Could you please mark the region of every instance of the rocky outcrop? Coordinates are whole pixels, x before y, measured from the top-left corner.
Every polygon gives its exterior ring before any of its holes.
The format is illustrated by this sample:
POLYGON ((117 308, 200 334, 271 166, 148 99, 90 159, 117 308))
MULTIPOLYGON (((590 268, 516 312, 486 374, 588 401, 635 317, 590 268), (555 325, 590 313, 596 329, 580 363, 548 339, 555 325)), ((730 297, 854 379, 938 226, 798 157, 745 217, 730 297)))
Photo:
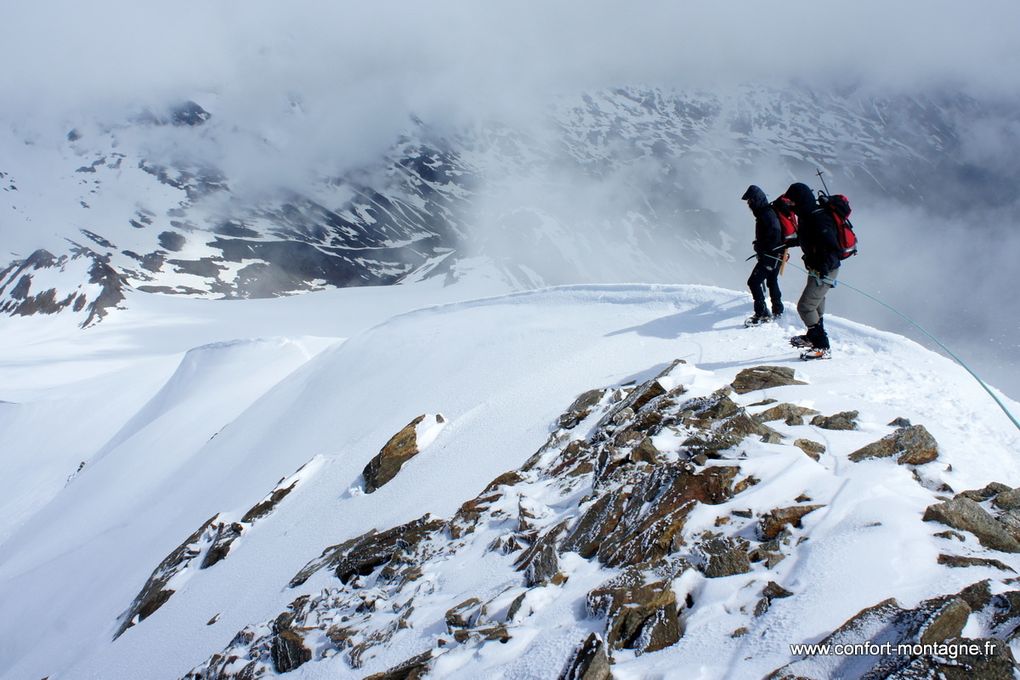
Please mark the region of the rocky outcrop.
POLYGON ((401 558, 407 557, 424 541, 433 537, 446 526, 446 522, 428 514, 418 519, 383 532, 372 531, 326 549, 320 557, 307 564, 289 583, 292 588, 301 585, 313 574, 323 569, 330 569, 342 583, 347 584, 355 577, 371 575, 376 569, 391 564, 400 565, 407 562, 401 558))
POLYGON ((849 460, 856 462, 871 458, 883 458, 896 456, 898 464, 920 465, 934 461, 938 455, 938 446, 936 441, 923 425, 915 425, 901 428, 877 441, 853 452, 848 456, 849 460))
POLYGON ((857 411, 846 411, 837 413, 831 416, 825 416, 819 415, 814 417, 810 422, 811 425, 824 429, 835 430, 857 430, 856 418, 860 415, 857 411))
POLYGON ((816 461, 820 460, 821 455, 825 453, 825 446, 815 441, 803 438, 799 438, 794 441, 794 445, 801 449, 807 455, 816 461))
POLYGON ((174 576, 183 571, 203 552, 203 545, 207 546, 211 544, 218 530, 217 523, 218 515, 210 518, 162 561, 152 573, 130 606, 119 618, 119 625, 114 636, 115 640, 129 628, 144 620, 165 604, 175 592, 169 585, 174 576))
MULTIPOLYGON (((384 530, 373 530, 325 549, 292 579, 290 586, 302 592, 288 608, 285 629, 278 618, 244 628, 227 648, 192 671, 192 678, 247 678, 278 671, 279 659, 301 661, 310 649, 312 662, 341 654, 349 668, 359 669, 384 647, 433 635, 436 654, 475 654, 483 646, 508 642, 560 594, 574 597, 573 584, 585 583, 585 612, 598 631, 565 660, 565 677, 602 678, 609 671, 611 650, 628 649, 640 655, 672 646, 682 637, 700 590, 682 593, 683 573, 698 571, 695 579, 732 579, 746 595, 733 611, 745 617, 744 635, 759 617, 765 626, 778 601, 798 596, 765 576, 812 536, 802 518, 828 504, 824 489, 783 487, 797 495, 761 513, 761 495, 750 496, 746 505, 733 501, 763 482, 762 453, 788 456, 782 465, 819 471, 796 452, 757 445, 762 441, 788 446, 764 419, 788 420, 812 414, 803 407, 772 403, 755 416, 735 401, 731 387, 691 396, 675 376, 685 371, 677 361, 644 383, 591 390, 577 397, 555 422, 547 440, 522 466, 499 475, 446 520, 429 516, 384 530), (505 569, 503 582, 494 579, 485 592, 444 591, 437 574, 466 555, 485 555, 486 569, 505 569), (598 588, 589 579, 601 569, 608 571, 598 588)), ((960 604, 908 614, 892 602, 866 620, 892 623, 905 640, 959 636, 960 604)), ((1010 504, 1009 489, 979 490, 984 503, 1010 504)), ((797 440, 797 447, 817 457, 825 448, 808 440, 797 440)), ((408 667, 406 678, 427 671, 432 655, 408 667)), ((826 421, 853 423, 856 412, 843 412, 826 421)))
POLYGON ((578 423, 589 415, 605 394, 607 390, 601 389, 593 389, 581 394, 559 418, 557 422, 559 427, 567 429, 575 427, 578 423))
POLYGON ((732 387, 736 393, 741 394, 763 389, 792 385, 802 385, 807 384, 794 378, 795 372, 789 367, 767 366, 759 366, 740 371, 732 383, 732 387))
POLYGON ((775 509, 763 515, 759 521, 759 534, 766 540, 776 539, 787 526, 793 526, 800 529, 802 517, 822 507, 821 505, 801 505, 775 509))
POLYGON ((782 420, 788 425, 804 425, 804 416, 819 414, 816 410, 787 403, 783 403, 771 407, 754 417, 761 422, 769 422, 777 420, 782 420))
POLYGON ((611 662, 606 650, 606 645, 602 638, 596 633, 591 633, 585 641, 577 648, 560 675, 558 680, 611 680, 611 662))
POLYGON ((175 592, 170 583, 183 583, 183 576, 194 562, 198 561, 198 569, 203 570, 212 567, 227 557, 235 541, 258 521, 272 513, 279 503, 297 487, 308 467, 307 463, 293 475, 281 481, 268 496, 247 511, 239 522, 229 521, 218 514, 209 519, 161 562, 153 572, 130 606, 119 618, 120 623, 114 637, 116 639, 132 626, 145 619, 165 604, 175 592))
MULTIPOLYGON (((413 420, 390 439, 373 459, 366 466, 363 471, 363 475, 365 482, 364 489, 366 493, 372 493, 393 479, 404 464, 419 453, 418 428, 430 415, 422 414, 413 420)), ((442 424, 446 421, 441 414, 434 417, 436 423, 442 424)))
POLYGON ((683 633, 678 614, 676 597, 669 581, 664 580, 647 583, 643 574, 638 569, 630 568, 620 575, 603 584, 589 593, 587 599, 587 608, 592 616, 605 616, 607 620, 605 638, 609 647, 616 649, 635 649, 641 652, 652 652, 678 642, 683 633))
MULTIPOLYGON (((994 608, 987 581, 970 587, 955 595, 942 596, 925 601, 913 609, 904 609, 892 598, 859 612, 822 640, 818 645, 856 645, 868 648, 867 654, 852 656, 817 655, 805 657, 776 670, 767 677, 771 680, 818 680, 849 675, 864 678, 1003 678, 1012 678, 1015 661, 1007 644, 996 638, 972 640, 960 636, 972 613, 979 613, 983 618, 991 616, 994 608)), ((1008 617, 1015 626, 1016 613, 1008 617)))
POLYGON ((429 650, 406 661, 386 671, 366 676, 363 680, 421 680, 427 676, 434 662, 435 654, 433 650, 429 650))
POLYGON ((1012 536, 1006 528, 986 511, 979 503, 961 495, 951 500, 935 504, 927 508, 923 517, 923 521, 934 521, 962 531, 966 531, 976 536, 982 545, 990 549, 1013 553, 1020 552, 1020 540, 1012 536))
POLYGON ((714 535, 710 535, 703 540, 699 544, 695 554, 698 559, 697 565, 707 578, 715 578, 747 573, 752 569, 748 553, 750 545, 747 540, 739 537, 729 537, 714 535))

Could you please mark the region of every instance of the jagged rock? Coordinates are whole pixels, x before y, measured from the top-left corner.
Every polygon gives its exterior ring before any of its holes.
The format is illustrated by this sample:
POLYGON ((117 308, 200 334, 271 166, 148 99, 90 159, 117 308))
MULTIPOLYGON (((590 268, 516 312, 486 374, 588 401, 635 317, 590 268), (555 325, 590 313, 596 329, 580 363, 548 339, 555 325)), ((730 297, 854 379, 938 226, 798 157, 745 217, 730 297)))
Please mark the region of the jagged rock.
POLYGON ((635 649, 641 652, 652 652, 676 643, 684 633, 678 617, 676 597, 669 580, 646 583, 643 574, 635 568, 631 568, 591 591, 587 598, 587 607, 592 616, 607 616, 606 642, 613 649, 635 649))
POLYGON ((545 584, 556 579, 559 573, 559 558, 557 548, 557 542, 560 536, 567 528, 568 520, 564 520, 541 535, 520 557, 515 563, 517 569, 524 572, 526 587, 532 587, 545 584))
MULTIPOLYGON (((825 645, 873 643, 877 647, 885 643, 890 643, 892 653, 870 655, 856 659, 875 658, 870 669, 857 665, 853 678, 920 678, 939 677, 931 674, 912 675, 912 665, 929 657, 897 654, 898 645, 935 645, 958 639, 972 609, 962 597, 951 595, 924 601, 913 610, 902 609, 894 599, 888 599, 853 616, 818 644, 825 645)), ((841 676, 840 668, 846 657, 830 656, 809 656, 778 669, 767 676, 769 680, 819 679, 841 676)))
POLYGON ((588 637, 575 651, 560 675, 558 680, 611 680, 610 660, 606 650, 606 645, 602 638, 596 633, 591 633, 588 637))
MULTIPOLYGON (((611 410, 598 421, 595 428, 595 440, 602 440, 618 426, 634 417, 634 414, 654 400, 667 394, 667 389, 660 381, 671 373, 675 367, 684 362, 680 359, 676 359, 656 376, 633 389, 628 396, 615 405, 611 410)), ((682 394, 685 390, 681 385, 672 390, 674 394, 682 394)))
POLYGON ((792 591, 787 590, 773 581, 769 581, 762 592, 762 596, 756 605, 754 612, 755 617, 762 616, 769 609, 773 600, 789 597, 793 595, 792 591))
POLYGON ((456 605, 447 611, 444 618, 448 629, 451 633, 456 629, 463 629, 470 628, 476 625, 482 613, 482 603, 480 599, 475 596, 456 605))
POLYGON ((713 429, 706 429, 684 441, 683 445, 692 453, 702 453, 710 457, 717 457, 719 452, 739 445, 747 436, 759 436, 761 441, 772 443, 779 443, 783 439, 780 434, 747 414, 741 411, 726 418, 720 425, 713 429))
POLYGON ((681 405, 678 415, 680 421, 689 426, 702 429, 711 427, 715 422, 728 418, 740 412, 742 408, 729 397, 728 390, 724 388, 706 397, 699 397, 688 400, 681 405))
POLYGON ((129 628, 151 615, 166 603, 175 591, 167 586, 173 577, 188 567, 193 560, 202 553, 200 544, 209 541, 216 532, 216 521, 220 515, 215 515, 204 523, 158 565, 133 601, 131 605, 119 618, 120 624, 114 636, 115 640, 129 628))
POLYGON ((813 511, 825 506, 822 505, 801 505, 772 510, 761 517, 759 521, 759 533, 764 540, 775 539, 787 526, 792 525, 799 528, 803 517, 813 511))
POLYGON ((430 650, 404 661, 399 665, 382 672, 373 674, 365 677, 364 680, 421 680, 426 677, 430 670, 434 659, 434 652, 430 650))
POLYGON ((657 467, 638 478, 630 491, 621 489, 605 494, 594 503, 577 522, 562 546, 563 551, 574 550, 585 556, 597 555, 602 563, 611 567, 638 564, 659 559, 676 550, 683 540, 681 532, 688 515, 698 503, 717 504, 731 498, 733 481, 738 469, 734 466, 710 467, 697 474, 687 471, 682 464, 671 464, 657 467))
POLYGON ((567 411, 559 417, 557 423, 560 428, 569 429, 574 427, 591 413, 594 408, 599 402, 607 390, 603 389, 594 389, 583 393, 568 407, 567 411))
POLYGON ((849 454, 849 460, 856 462, 869 458, 880 458, 898 456, 897 463, 901 465, 905 464, 918 465, 928 463, 936 459, 938 454, 936 441, 923 425, 917 425, 901 428, 883 438, 849 454))
POLYGON ((978 502, 984 502, 997 496, 998 494, 1007 492, 1012 490, 1007 485, 996 482, 992 482, 981 489, 975 490, 967 490, 959 493, 956 497, 963 497, 978 502))
POLYGON ((996 517, 997 521, 1001 524, 1011 536, 1020 541, 1020 510, 1008 510, 1001 513, 996 517))
MULTIPOLYGON (((426 417, 426 413, 418 416, 391 438, 363 470, 363 476, 365 480, 365 493, 372 493, 394 478, 404 464, 419 453, 417 445, 417 427, 426 417)), ((444 422, 441 416, 436 416, 438 422, 444 422)))
POLYGON ((826 449, 824 445, 809 439, 799 438, 794 441, 794 445, 801 449, 807 455, 816 461, 820 460, 821 455, 824 454, 826 449))
POLYGON ((993 505, 1002 510, 1020 510, 1020 488, 1016 489, 1009 489, 1001 492, 996 495, 993 500, 993 505))
POLYGON ((703 562, 701 569, 705 576, 711 578, 722 577, 746 573, 751 570, 750 561, 748 555, 749 544, 745 539, 727 537, 713 536, 699 545, 698 550, 703 562))
POLYGON ((778 400, 773 398, 766 398, 748 405, 746 406, 749 408, 760 406, 764 406, 778 403, 778 400))
POLYGON ((311 660, 312 652, 304 644, 303 638, 293 630, 286 629, 281 631, 272 639, 271 656, 275 670, 279 673, 285 673, 295 669, 311 660))
POLYGON ((630 455, 631 462, 644 462, 655 465, 659 456, 659 452, 654 445, 650 437, 645 437, 638 446, 634 448, 630 455))
POLYGON ((281 485, 274 489, 269 496, 248 510, 242 518, 241 522, 251 524, 271 513, 279 503, 291 493, 297 485, 298 481, 294 480, 289 486, 284 487, 281 485))
POLYGON ((777 420, 783 420, 790 424, 790 419, 797 418, 803 422, 803 416, 819 414, 819 412, 811 408, 798 406, 788 403, 783 403, 772 407, 754 417, 761 422, 769 422, 777 420))
POLYGON ((789 385, 802 385, 806 383, 794 379, 795 372, 792 368, 773 366, 760 366, 740 371, 731 385, 736 393, 743 394, 756 390, 789 385))
POLYGON ((1003 525, 998 522, 977 503, 969 498, 959 496, 954 499, 929 506, 923 516, 923 521, 936 521, 956 529, 969 532, 975 535, 984 547, 1011 553, 1020 552, 1020 541, 1010 535, 1003 525))
POLYGON ((628 499, 628 494, 621 490, 614 490, 599 497, 580 518, 563 543, 561 550, 565 552, 571 551, 579 553, 582 557, 589 558, 593 557, 607 537, 619 523, 628 499))
POLYGON ((446 526, 445 522, 428 514, 421 518, 383 532, 374 530, 343 543, 325 549, 320 557, 307 564, 289 583, 292 588, 301 585, 314 573, 324 568, 332 569, 340 580, 346 584, 355 576, 370 574, 376 569, 398 559, 402 554, 413 550, 423 541, 446 526))
POLYGON ((486 625, 474 627, 469 629, 460 629, 453 631, 453 637, 459 643, 467 642, 469 639, 474 638, 486 641, 497 641, 501 643, 507 643, 512 637, 504 624, 496 623, 491 623, 486 625))
POLYGON ((200 569, 206 569, 212 567, 226 557, 234 541, 241 536, 245 528, 240 524, 235 522, 230 524, 222 523, 218 523, 215 527, 215 536, 200 565, 200 569))
POLYGON ((811 425, 830 430, 856 430, 857 426, 855 421, 859 414, 859 411, 846 411, 837 413, 831 416, 816 416, 810 421, 811 425))
POLYGON ((959 568, 975 566, 982 566, 991 567, 1005 571, 1015 572, 1015 570, 1000 561, 994 559, 947 555, 948 554, 940 554, 937 560, 939 564, 950 567, 955 567, 959 568))

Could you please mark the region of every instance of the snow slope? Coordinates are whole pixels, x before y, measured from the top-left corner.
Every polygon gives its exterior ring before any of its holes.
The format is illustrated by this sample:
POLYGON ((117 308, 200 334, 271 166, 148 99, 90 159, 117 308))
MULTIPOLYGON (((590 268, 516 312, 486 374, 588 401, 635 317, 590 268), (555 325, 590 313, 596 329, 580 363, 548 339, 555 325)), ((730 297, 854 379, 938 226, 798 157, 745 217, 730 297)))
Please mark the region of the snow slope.
MULTIPOLYGON (((803 491, 828 507, 805 522, 811 547, 768 572, 675 584, 675 590, 698 589, 698 606, 687 613, 687 634, 677 645, 648 655, 619 654, 613 673, 621 677, 734 677, 759 677, 790 660, 787 643, 816 640, 862 608, 894 595, 907 605, 999 573, 989 568, 951 569, 935 565, 936 540, 919 515, 936 497, 907 470, 886 461, 851 464, 845 454, 889 432, 885 424, 899 415, 925 425, 940 443, 940 459, 923 467, 922 477, 961 490, 999 481, 1020 486, 1020 438, 963 370, 908 340, 835 317, 830 322, 836 360, 804 365, 784 342, 792 327, 741 328, 749 306, 746 294, 702 286, 606 285, 553 288, 399 312, 436 295, 411 286, 319 292, 295 298, 229 303, 147 297, 127 316, 115 316, 85 336, 55 326, 6 321, 0 379, 0 420, 5 478, 20 480, 5 494, 0 532, 0 672, 4 678, 176 678, 224 648, 242 627, 275 618, 297 595, 286 584, 326 547, 375 529, 383 530, 430 513, 447 519, 499 474, 519 467, 546 441, 557 417, 583 390, 648 379, 677 357, 688 362, 676 376, 696 397, 728 384, 741 369, 762 364, 792 366, 808 387, 783 387, 735 398, 746 407, 768 395, 827 413, 859 409, 860 432, 808 429, 829 451, 817 464, 789 445, 749 443, 742 466, 770 482, 748 492, 738 506, 767 511, 777 500, 803 491), (225 560, 208 569, 188 572, 162 607, 111 643, 120 617, 159 562, 216 513, 233 522, 302 465, 317 460, 273 513, 246 528, 225 560), (448 424, 389 484, 372 494, 361 493, 361 471, 392 435, 421 413, 442 413, 448 424), (731 638, 753 583, 776 580, 799 595, 777 604, 750 635, 731 638), (82 459, 87 465, 65 487, 61 484, 82 459), (242 337, 224 343, 229 328, 242 337)), ((452 648, 434 668, 434 677, 556 677, 579 638, 600 624, 584 616, 580 602, 607 572, 574 555, 570 582, 549 588, 508 647, 452 648)), ((501 557, 469 550, 438 567, 431 607, 418 612, 414 627, 373 652, 356 672, 340 654, 294 670, 295 678, 356 677, 386 669, 435 644, 445 609, 473 595, 497 593, 520 578, 501 557)), ((326 587, 321 574, 307 588, 326 587)), ((1020 559, 998 556, 1019 570, 1020 559)), ((802 429, 778 425, 784 435, 802 429)))

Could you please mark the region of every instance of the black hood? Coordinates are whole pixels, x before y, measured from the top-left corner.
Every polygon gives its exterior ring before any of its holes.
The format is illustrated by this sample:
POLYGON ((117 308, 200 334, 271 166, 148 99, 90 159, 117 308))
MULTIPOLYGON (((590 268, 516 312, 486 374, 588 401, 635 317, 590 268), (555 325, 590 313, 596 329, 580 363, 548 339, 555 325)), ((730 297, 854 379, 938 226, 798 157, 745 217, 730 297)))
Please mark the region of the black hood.
POLYGON ((744 193, 740 200, 748 201, 748 204, 752 211, 756 211, 768 205, 768 200, 766 195, 762 189, 755 185, 750 185, 744 193))
POLYGON ((816 207, 817 203, 814 193, 806 184, 800 183, 795 183, 790 185, 785 194, 795 205, 795 209, 799 212, 806 212, 816 207))

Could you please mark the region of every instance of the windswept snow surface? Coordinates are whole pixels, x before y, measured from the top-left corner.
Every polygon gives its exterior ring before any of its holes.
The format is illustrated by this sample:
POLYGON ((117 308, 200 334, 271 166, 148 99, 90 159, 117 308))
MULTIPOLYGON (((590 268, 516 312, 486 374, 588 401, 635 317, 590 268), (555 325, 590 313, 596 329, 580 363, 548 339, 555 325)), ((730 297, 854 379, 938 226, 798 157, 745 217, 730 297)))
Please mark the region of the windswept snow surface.
MULTIPOLYGON (((811 546, 769 571, 707 580, 686 573, 674 586, 680 596, 696 591, 698 604, 678 645, 647 655, 616 654, 618 678, 757 678, 790 660, 788 643, 814 642, 860 609, 894 595, 906 606, 996 573, 987 567, 950 570, 935 563, 937 546, 920 514, 935 498, 904 468, 885 461, 849 463, 846 454, 890 432, 886 424, 899 415, 925 425, 940 443, 940 458, 922 473, 961 491, 995 480, 1020 487, 1020 440, 1009 421, 963 370, 910 340, 832 317, 835 360, 803 364, 785 342, 794 326, 741 327, 750 305, 746 294, 703 286, 615 285, 563 287, 404 311, 437 297, 436 290, 410 287, 332 291, 276 300, 227 302, 149 298, 85 333, 41 320, 3 320, 0 366, 0 436, 5 487, 0 526, 0 672, 2 678, 176 678, 223 648, 244 625, 274 618, 295 597, 287 582, 328 545, 416 519, 427 512, 447 518, 499 474, 518 467, 544 443, 557 417, 583 390, 648 378, 677 357, 689 363, 678 375, 696 397, 728 384, 742 368, 764 364, 792 366, 808 385, 777 388, 736 397, 745 406, 770 396, 830 413, 859 409, 860 432, 811 431, 829 450, 817 464, 789 445, 751 443, 742 466, 774 481, 740 496, 739 507, 765 511, 801 491, 827 507, 803 520, 811 546), (159 610, 111 643, 120 617, 160 561, 214 514, 236 518, 312 458, 317 468, 271 514, 249 528, 219 565, 179 578, 180 588, 159 610), (446 426, 418 432, 423 449, 388 485, 369 495, 357 493, 361 471, 392 435, 418 415, 441 413, 446 426), (739 607, 753 600, 766 580, 776 580, 799 596, 778 602, 748 635, 732 639, 739 607)), ((537 610, 509 644, 450 651, 434 668, 433 677, 555 678, 581 635, 602 625, 583 616, 583 596, 602 579, 592 564, 573 555, 571 580, 528 604, 537 610)), ((294 678, 364 677, 431 647, 443 615, 436 610, 354 672, 340 656, 305 664, 290 674, 294 678)), ((473 595, 493 595, 506 585, 505 566, 491 555, 457 555, 436 577, 437 591, 451 606, 473 595)), ((1000 557, 1020 571, 1016 555, 1000 557)))

